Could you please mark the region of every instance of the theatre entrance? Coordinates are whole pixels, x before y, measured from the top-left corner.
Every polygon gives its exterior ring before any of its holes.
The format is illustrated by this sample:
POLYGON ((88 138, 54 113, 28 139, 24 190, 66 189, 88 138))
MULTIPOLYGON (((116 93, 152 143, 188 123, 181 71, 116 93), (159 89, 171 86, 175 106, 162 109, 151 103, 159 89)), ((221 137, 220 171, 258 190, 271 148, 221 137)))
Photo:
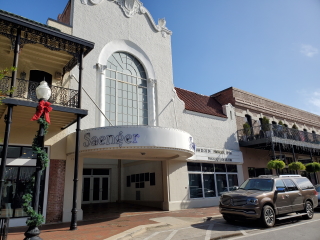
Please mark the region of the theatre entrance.
POLYGON ((109 202, 110 200, 110 192, 109 169, 83 169, 83 179, 82 200, 83 205, 84 204, 95 203, 100 203, 109 202))

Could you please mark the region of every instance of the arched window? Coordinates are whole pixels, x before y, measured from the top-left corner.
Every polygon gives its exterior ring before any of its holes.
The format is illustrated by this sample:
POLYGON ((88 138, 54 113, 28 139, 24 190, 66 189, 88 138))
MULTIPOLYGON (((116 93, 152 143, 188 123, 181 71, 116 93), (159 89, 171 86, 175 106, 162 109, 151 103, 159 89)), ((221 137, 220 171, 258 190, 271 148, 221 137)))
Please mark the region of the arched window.
MULTIPOLYGON (((147 82, 145 70, 140 62, 130 54, 122 52, 115 52, 108 60, 106 74, 106 107, 105 111, 107 116, 113 125, 148 125, 148 113, 147 90, 147 82)), ((106 121, 106 126, 110 125, 108 121, 106 121)))
POLYGON ((252 119, 250 115, 246 114, 245 116, 246 122, 251 126, 249 127, 253 127, 252 124, 252 119))

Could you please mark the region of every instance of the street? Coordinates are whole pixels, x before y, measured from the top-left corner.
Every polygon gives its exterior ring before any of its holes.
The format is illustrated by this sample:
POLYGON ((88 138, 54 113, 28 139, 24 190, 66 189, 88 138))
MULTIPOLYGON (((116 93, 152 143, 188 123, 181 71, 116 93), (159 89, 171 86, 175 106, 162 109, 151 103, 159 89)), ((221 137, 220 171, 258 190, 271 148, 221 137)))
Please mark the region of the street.
POLYGON ((154 228, 147 229, 146 232, 140 234, 129 239, 142 240, 181 240, 186 239, 201 240, 224 239, 239 239, 252 240, 257 239, 261 240, 266 239, 281 239, 285 238, 290 239, 300 239, 319 240, 320 237, 318 229, 320 222, 320 211, 317 210, 312 220, 304 220, 300 217, 279 221, 277 221, 275 227, 271 228, 262 228, 257 221, 237 222, 234 224, 229 224, 221 217, 213 219, 207 219, 207 221, 201 222, 192 222, 193 220, 189 218, 175 218, 171 217, 159 218, 152 219, 158 222, 167 223, 167 225, 154 228))

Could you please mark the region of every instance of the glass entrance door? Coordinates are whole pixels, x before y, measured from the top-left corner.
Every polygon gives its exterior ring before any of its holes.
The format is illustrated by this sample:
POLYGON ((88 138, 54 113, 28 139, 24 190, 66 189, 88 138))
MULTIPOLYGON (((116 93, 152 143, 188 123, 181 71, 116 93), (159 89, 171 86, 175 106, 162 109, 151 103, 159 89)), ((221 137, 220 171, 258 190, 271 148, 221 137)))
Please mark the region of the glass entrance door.
POLYGON ((109 176, 84 176, 83 179, 83 190, 82 203, 96 203, 109 202, 109 176))

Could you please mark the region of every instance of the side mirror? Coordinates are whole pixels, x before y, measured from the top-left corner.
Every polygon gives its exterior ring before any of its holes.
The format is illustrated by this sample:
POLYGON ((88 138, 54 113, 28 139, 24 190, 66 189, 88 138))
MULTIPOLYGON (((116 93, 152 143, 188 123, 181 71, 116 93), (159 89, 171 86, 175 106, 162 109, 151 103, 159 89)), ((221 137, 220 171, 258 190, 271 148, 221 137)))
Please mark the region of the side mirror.
POLYGON ((285 192, 285 188, 277 187, 277 190, 275 191, 280 192, 285 192))

